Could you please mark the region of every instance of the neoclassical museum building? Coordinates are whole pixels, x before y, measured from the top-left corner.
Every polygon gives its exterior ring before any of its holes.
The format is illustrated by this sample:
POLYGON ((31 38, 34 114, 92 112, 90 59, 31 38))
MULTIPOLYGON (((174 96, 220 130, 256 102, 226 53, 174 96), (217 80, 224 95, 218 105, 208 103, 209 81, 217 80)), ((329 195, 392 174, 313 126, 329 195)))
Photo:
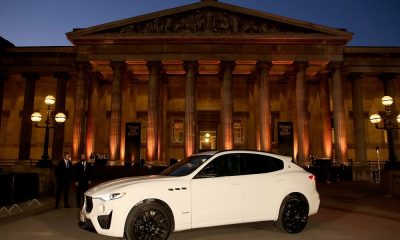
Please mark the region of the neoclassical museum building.
POLYGON ((354 34, 343 29, 333 28, 210 0, 204 0, 196 3, 86 28, 76 28, 65 34, 74 46, 50 47, 16 47, 5 39, 0 42, 0 164, 24 161, 31 164, 41 159, 45 144, 51 160, 61 159, 64 151, 71 151, 75 160, 82 154, 100 153, 109 155, 108 163, 117 165, 136 162, 142 159, 149 163, 169 161, 172 157, 178 159, 202 151, 232 149, 255 149, 291 155, 299 165, 310 165, 310 156, 333 159, 337 163, 365 166, 377 159, 377 147, 382 161, 399 156, 399 130, 386 131, 375 127, 368 119, 374 112, 385 116, 385 108, 381 102, 383 96, 390 95, 395 102, 390 107, 393 116, 397 116, 396 106, 400 101, 400 47, 346 47, 354 34), (31 114, 39 111, 42 115, 42 127, 47 116, 44 98, 48 95, 55 96, 55 104, 50 107, 49 131, 35 127, 31 120, 31 114), (138 135, 137 148, 126 149, 130 133, 138 135), (53 116, 62 111, 67 118, 64 124, 54 123, 53 116), (132 154, 132 149, 139 149, 140 154, 132 154))

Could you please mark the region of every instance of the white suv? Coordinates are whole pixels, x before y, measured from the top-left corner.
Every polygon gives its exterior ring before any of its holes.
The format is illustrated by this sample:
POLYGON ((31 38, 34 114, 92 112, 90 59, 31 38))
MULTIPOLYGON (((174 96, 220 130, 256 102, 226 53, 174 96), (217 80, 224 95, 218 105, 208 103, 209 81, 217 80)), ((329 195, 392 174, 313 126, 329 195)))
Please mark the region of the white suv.
POLYGON ((85 194, 85 202, 80 215, 81 226, 87 229, 93 229, 100 234, 131 239, 167 239, 171 232, 195 228, 261 221, 275 221, 278 228, 289 233, 297 233, 303 230, 307 223, 309 215, 317 213, 320 202, 319 195, 316 189, 315 176, 293 163, 289 157, 264 152, 240 150, 231 150, 227 151, 199 153, 179 162, 167 169, 159 175, 124 178, 106 182, 90 189, 85 194))

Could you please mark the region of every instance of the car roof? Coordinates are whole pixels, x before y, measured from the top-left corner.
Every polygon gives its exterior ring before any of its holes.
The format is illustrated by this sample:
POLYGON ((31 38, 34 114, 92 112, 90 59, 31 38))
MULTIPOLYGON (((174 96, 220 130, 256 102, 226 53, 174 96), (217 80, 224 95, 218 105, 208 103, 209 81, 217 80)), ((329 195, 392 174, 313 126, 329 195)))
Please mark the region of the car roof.
POLYGON ((276 157, 285 161, 291 162, 292 161, 292 157, 269 152, 254 150, 235 149, 230 150, 212 151, 201 152, 192 155, 195 156, 204 156, 202 155, 210 156, 221 153, 248 153, 259 154, 263 154, 271 156, 276 157))

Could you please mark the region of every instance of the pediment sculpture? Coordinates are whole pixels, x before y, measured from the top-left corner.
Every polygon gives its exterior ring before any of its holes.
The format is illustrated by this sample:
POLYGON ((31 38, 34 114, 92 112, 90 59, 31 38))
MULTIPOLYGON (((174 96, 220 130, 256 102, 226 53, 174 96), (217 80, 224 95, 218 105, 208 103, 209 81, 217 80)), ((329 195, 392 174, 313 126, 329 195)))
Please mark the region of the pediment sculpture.
POLYGON ((134 23, 120 27, 104 31, 101 33, 141 34, 139 33, 152 34, 172 33, 179 34, 190 34, 197 33, 216 34, 220 33, 227 34, 272 33, 316 33, 313 30, 299 27, 259 17, 244 14, 211 7, 206 7, 177 14, 154 18, 150 20, 134 23))

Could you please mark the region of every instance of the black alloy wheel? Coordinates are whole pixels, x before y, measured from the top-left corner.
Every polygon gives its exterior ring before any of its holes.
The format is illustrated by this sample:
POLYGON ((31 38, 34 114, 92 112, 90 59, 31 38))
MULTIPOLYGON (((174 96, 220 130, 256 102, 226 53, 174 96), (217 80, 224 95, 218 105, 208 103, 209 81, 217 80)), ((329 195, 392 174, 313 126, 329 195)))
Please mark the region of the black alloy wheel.
POLYGON ((301 198, 296 196, 288 196, 284 200, 280 210, 278 221, 276 223, 278 228, 281 230, 292 234, 301 232, 307 224, 308 220, 308 214, 309 208, 307 202, 301 198))
POLYGON ((169 215, 167 210, 161 206, 155 203, 144 203, 134 208, 128 216, 125 228, 125 234, 128 240, 163 240, 167 239, 171 231, 171 219, 169 215))

